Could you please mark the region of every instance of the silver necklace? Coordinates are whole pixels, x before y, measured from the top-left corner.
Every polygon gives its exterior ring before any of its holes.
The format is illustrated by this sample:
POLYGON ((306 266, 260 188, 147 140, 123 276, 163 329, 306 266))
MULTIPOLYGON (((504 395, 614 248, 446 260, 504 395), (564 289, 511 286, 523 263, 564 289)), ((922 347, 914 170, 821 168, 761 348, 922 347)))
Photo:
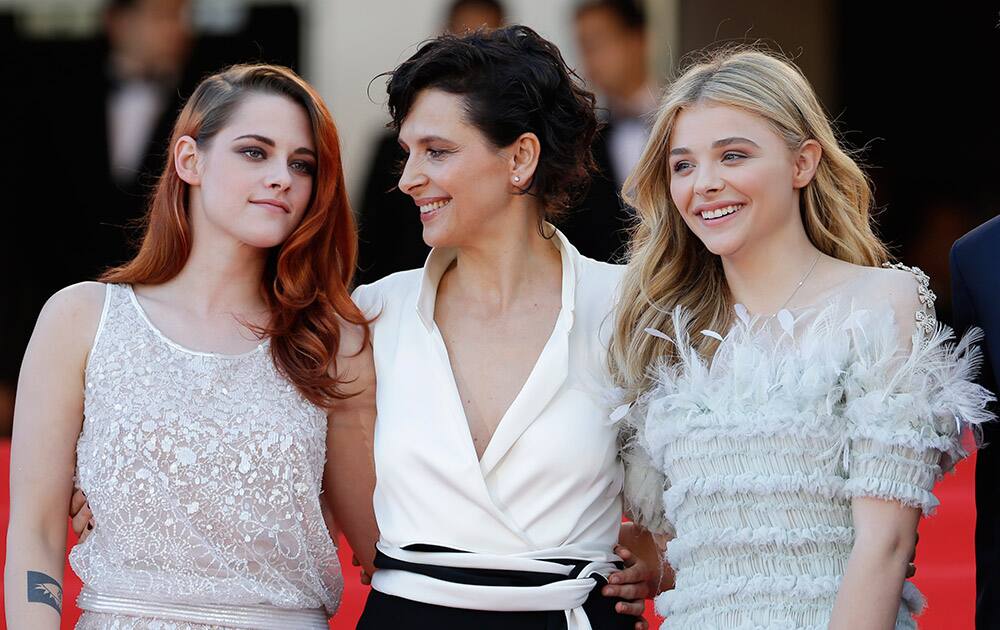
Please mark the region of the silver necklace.
POLYGON ((803 276, 792 292, 784 302, 771 317, 772 318, 785 309, 795 295, 809 277, 815 268, 821 255, 821 252, 817 252, 813 262, 807 272, 803 276))

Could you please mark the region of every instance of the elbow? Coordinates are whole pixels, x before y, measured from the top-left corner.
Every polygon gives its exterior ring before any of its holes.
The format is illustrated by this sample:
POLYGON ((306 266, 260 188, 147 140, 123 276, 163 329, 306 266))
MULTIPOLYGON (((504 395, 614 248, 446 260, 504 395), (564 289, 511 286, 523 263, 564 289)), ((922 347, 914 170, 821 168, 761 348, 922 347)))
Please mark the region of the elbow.
POLYGON ((888 562, 894 564, 907 565, 913 556, 917 540, 917 534, 915 529, 893 528, 886 528, 862 530, 857 532, 854 546, 856 550, 866 555, 874 556, 881 562, 888 562))
POLYGON ((12 506, 7 532, 7 556, 16 555, 26 549, 35 549, 46 555, 56 555, 61 556, 65 553, 67 534, 67 518, 63 516, 48 518, 31 510, 16 509, 12 506))

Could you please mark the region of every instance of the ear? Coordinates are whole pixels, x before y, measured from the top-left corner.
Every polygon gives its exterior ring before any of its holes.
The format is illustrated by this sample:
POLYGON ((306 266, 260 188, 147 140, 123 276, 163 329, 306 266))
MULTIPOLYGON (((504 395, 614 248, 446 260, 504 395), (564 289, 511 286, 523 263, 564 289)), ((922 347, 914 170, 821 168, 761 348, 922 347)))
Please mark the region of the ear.
POLYGON ((822 148, 818 142, 812 138, 802 143, 796 152, 794 165, 793 186, 796 189, 801 189, 810 183, 814 177, 822 155, 822 148))
POLYGON ((540 156, 540 141, 534 133, 527 132, 520 135, 510 147, 510 182, 516 189, 527 189, 530 185, 531 179, 535 174, 540 156))
POLYGON ((190 185, 200 185, 201 177, 199 166, 199 156, 196 142, 192 137, 185 135, 180 138, 173 147, 173 163, 180 179, 190 185))

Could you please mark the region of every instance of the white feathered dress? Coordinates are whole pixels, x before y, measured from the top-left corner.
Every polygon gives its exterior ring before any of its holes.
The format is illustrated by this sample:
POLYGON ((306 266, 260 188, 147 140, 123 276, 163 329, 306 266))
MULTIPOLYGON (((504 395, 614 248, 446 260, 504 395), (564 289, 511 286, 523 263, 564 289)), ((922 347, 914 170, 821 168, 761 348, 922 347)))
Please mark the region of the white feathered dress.
MULTIPOLYGON (((709 363, 695 353, 685 331, 661 342, 676 344, 682 360, 655 368, 655 385, 635 402, 623 420, 626 498, 636 519, 651 529, 674 534, 666 555, 676 574, 676 588, 657 597, 656 607, 671 630, 826 629, 853 544, 851 497, 868 496, 898 501, 930 514, 939 503, 930 491, 943 472, 968 453, 968 427, 987 420, 990 394, 972 381, 979 361, 975 331, 954 345, 950 330, 936 322, 926 274, 897 265, 897 271, 869 270, 863 279, 815 309, 780 312, 774 319, 750 318, 744 308, 737 306, 737 320, 709 363), (913 272, 913 298, 886 300, 885 278, 913 272)), ((923 597, 908 581, 904 587, 896 629, 916 627, 911 615, 922 609, 923 597)), ((675 330, 687 331, 685 314, 674 312, 675 330)))

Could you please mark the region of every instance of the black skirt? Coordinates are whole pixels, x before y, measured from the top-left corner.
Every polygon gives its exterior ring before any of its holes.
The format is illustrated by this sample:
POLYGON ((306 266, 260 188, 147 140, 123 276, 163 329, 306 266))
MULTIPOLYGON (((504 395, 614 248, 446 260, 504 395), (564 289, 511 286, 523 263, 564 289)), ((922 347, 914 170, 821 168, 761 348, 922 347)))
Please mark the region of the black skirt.
MULTIPOLYGON (((356 630, 566 630, 565 611, 552 611, 504 612, 465 609, 429 604, 383 593, 371 589, 356 630)), ((513 586, 529 586, 541 584, 541 576, 521 572, 486 570, 447 569, 402 563, 379 553, 375 564, 380 568, 409 569, 438 578, 456 582, 513 586)), ((593 630, 633 630, 638 618, 616 612, 615 605, 623 599, 603 596, 600 591, 607 582, 600 576, 594 576, 596 583, 583 606, 593 630)))

